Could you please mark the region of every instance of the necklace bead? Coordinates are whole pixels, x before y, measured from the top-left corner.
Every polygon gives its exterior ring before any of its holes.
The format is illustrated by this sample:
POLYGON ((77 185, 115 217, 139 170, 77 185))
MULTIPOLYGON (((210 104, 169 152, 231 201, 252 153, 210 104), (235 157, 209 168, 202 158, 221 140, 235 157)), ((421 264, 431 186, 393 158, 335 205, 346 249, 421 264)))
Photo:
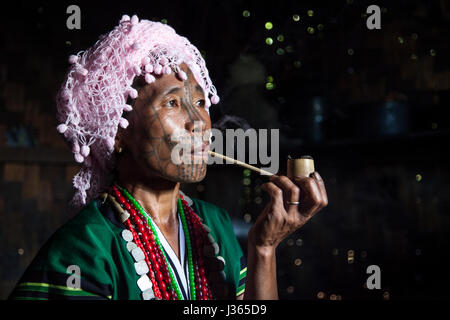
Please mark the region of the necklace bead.
MULTIPOLYGON (((150 217, 135 199, 124 189, 120 189, 113 185, 112 193, 118 201, 130 214, 130 218, 126 220, 126 225, 135 238, 136 245, 144 251, 145 255, 145 260, 149 267, 149 276, 154 288, 155 297, 166 299, 183 299, 181 292, 172 270, 169 266, 167 258, 164 252, 156 230, 150 217)), ((212 295, 207 282, 206 277, 205 267, 203 259, 203 248, 207 234, 201 223, 199 218, 187 204, 180 194, 178 201, 178 207, 186 242, 186 249, 188 257, 188 268, 189 274, 191 299, 197 299, 202 300, 211 299, 212 295)))

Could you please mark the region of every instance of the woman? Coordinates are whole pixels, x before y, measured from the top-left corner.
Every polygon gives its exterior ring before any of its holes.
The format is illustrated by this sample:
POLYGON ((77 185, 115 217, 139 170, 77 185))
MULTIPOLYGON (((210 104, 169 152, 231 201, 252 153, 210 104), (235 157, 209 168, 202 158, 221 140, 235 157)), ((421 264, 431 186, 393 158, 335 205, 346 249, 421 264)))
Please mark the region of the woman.
POLYGON ((77 191, 72 204, 81 211, 70 221, 57 231, 40 251, 12 293, 11 298, 19 299, 277 299, 275 248, 285 237, 300 227, 328 202, 324 182, 316 172, 310 177, 296 177, 293 181, 283 176, 274 176, 261 188, 270 194, 270 200, 248 233, 248 266, 234 234, 230 218, 224 210, 209 203, 187 197, 180 191, 180 183, 200 182, 205 176, 209 145, 208 131, 211 127, 209 105, 218 103, 219 99, 209 77, 204 61, 197 49, 167 25, 124 15, 118 26, 87 51, 68 58, 72 65, 57 98, 58 117, 61 122, 58 128, 71 145, 76 159, 83 166, 73 180, 77 191), (173 161, 175 141, 195 141, 194 136, 201 136, 200 143, 193 144, 183 156, 193 161, 173 161))

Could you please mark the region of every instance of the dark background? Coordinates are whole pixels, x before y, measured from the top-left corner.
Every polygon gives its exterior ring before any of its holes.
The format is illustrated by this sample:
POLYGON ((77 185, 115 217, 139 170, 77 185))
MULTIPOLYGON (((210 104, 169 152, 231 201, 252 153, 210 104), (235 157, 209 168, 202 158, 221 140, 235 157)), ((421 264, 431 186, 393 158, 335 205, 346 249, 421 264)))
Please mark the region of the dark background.
MULTIPOLYGON (((447 264, 450 248, 447 233, 450 229, 449 170, 447 165, 450 89, 450 1, 385 1, 343 0, 329 1, 228 1, 126 1, 121 3, 85 1, 58 2, 18 1, 2 7, 0 69, 0 298, 6 298, 39 248, 58 227, 70 218, 66 205, 73 195, 71 180, 78 168, 56 127, 54 98, 68 66, 67 57, 94 44, 99 35, 110 31, 125 14, 166 22, 191 41, 204 55, 212 79, 222 101, 211 110, 212 120, 220 127, 280 128, 280 161, 283 171, 287 155, 310 154, 327 185, 329 205, 279 246, 277 256, 279 294, 281 299, 352 299, 391 300, 418 298, 450 298, 447 264), (373 3, 381 7, 381 30, 367 30, 365 9, 373 3), (381 268, 381 291, 364 288, 367 267, 374 264, 381 268), (72 3, 81 7, 81 30, 68 30, 66 9, 72 3), (274 25, 270 31, 264 27, 268 20, 274 25), (273 45, 266 44, 267 36, 273 39, 273 45)), ((238 167, 213 165, 209 169, 207 178, 199 184, 183 186, 186 193, 226 208, 233 219, 240 242, 246 253, 246 232, 267 201, 259 187, 265 179, 238 167)))

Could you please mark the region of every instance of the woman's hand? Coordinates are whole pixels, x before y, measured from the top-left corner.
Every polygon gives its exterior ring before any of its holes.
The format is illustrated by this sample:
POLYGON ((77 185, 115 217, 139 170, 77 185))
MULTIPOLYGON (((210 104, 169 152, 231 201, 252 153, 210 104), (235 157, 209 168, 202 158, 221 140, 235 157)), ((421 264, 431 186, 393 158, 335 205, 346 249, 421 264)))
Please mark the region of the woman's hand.
POLYGON ((294 177, 292 180, 285 176, 279 176, 275 175, 270 177, 270 181, 262 185, 262 189, 268 193, 270 197, 270 201, 265 207, 250 230, 248 236, 249 241, 255 248, 272 251, 289 235, 301 227, 313 216, 328 204, 328 200, 324 182, 318 173, 314 172, 310 177, 294 177))

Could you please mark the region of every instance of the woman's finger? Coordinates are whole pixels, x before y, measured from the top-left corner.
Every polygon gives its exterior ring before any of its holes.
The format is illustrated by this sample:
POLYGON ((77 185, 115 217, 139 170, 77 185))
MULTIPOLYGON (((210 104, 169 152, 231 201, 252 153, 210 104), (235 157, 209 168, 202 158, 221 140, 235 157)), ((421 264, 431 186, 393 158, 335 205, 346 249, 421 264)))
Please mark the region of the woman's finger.
POLYGON ((297 176, 293 178, 296 183, 300 187, 301 191, 305 196, 302 196, 300 202, 300 206, 299 208, 302 215, 309 217, 313 215, 319 209, 322 202, 322 196, 318 185, 314 179, 309 177, 299 177, 297 176))
POLYGON ((300 188, 286 176, 277 176, 275 175, 270 178, 270 181, 276 184, 279 188, 283 190, 284 205, 287 212, 294 212, 298 209, 296 204, 289 204, 289 202, 299 202, 300 196, 300 188))
POLYGON ((280 188, 272 182, 266 182, 268 183, 264 183, 261 187, 261 189, 265 191, 269 194, 272 204, 277 205, 275 206, 283 205, 283 192, 281 188, 280 188))
POLYGON ((322 198, 321 208, 326 207, 328 204, 328 199, 324 181, 318 172, 315 172, 311 174, 312 178, 315 179, 316 182, 319 188, 322 198))

